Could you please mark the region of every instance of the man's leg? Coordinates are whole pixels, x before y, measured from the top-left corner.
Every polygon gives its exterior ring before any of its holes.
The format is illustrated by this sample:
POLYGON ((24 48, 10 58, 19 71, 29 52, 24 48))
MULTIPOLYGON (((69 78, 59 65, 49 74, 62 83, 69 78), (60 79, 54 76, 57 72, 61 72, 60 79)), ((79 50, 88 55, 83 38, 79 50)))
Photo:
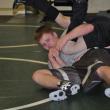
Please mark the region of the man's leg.
POLYGON ((73 4, 73 12, 72 12, 73 14, 71 18, 71 19, 70 21, 70 17, 64 16, 63 14, 59 13, 59 11, 55 8, 49 4, 48 3, 46 0, 33 0, 33 5, 36 10, 36 8, 39 9, 45 13, 52 21, 56 21, 58 24, 64 28, 67 28, 69 25, 68 32, 72 29, 80 24, 84 21, 86 15, 88 4, 88 0, 72 0, 73 4))
POLYGON ((110 59, 110 54, 104 49, 92 49, 90 50, 81 58, 79 62, 75 63, 75 67, 78 69, 86 69, 87 71, 86 75, 83 78, 82 82, 83 82, 82 84, 85 92, 88 92, 95 88, 95 87, 103 82, 107 82, 105 83, 110 84, 110 62, 107 60, 110 59))
POLYGON ((110 66, 106 66, 100 65, 96 70, 96 71, 98 75, 105 83, 104 87, 105 85, 105 88, 104 93, 106 97, 110 98, 110 66))
POLYGON ((50 93, 49 98, 50 96, 51 100, 53 100, 57 101, 66 99, 68 95, 73 95, 77 94, 79 89, 80 89, 80 85, 81 83, 80 78, 77 72, 78 71, 71 67, 63 67, 65 68, 57 69, 43 70, 39 70, 34 73, 32 77, 35 82, 42 86, 46 88, 53 89, 57 89, 57 91, 53 91, 55 92, 50 93))
POLYGON ((54 75, 60 79, 62 79, 58 85, 59 88, 60 89, 49 94, 50 99, 56 101, 58 101, 66 99, 68 96, 77 94, 79 92, 80 88, 81 81, 78 73, 76 69, 72 67, 64 67, 59 69, 54 70, 56 69, 51 70, 52 73, 54 73, 54 75), (63 93, 63 98, 62 96, 63 93))
POLYGON ((73 1, 73 9, 71 19, 70 23, 71 22, 68 28, 68 32, 72 30, 74 28, 84 22, 82 21, 85 21, 85 18, 87 14, 88 2, 88 0, 70 0, 73 1))
POLYGON ((53 76, 51 72, 48 70, 44 69, 43 71, 43 69, 41 70, 35 71, 32 77, 33 80, 38 84, 46 88, 53 89, 58 89, 58 86, 57 86, 60 81, 60 79, 56 78, 58 77, 53 76))
POLYGON ((99 76, 97 72, 97 68, 99 68, 99 67, 104 65, 102 61, 95 61, 95 62, 89 65, 88 64, 87 70, 85 75, 82 79, 82 83, 83 91, 86 93, 88 93, 92 91, 103 82, 101 77, 99 76))
POLYGON ((50 19, 55 20, 59 13, 59 11, 55 8, 50 5, 46 0, 33 0, 33 6, 36 10, 36 8, 42 11, 49 16, 50 19))
POLYGON ((101 79, 105 81, 109 86, 110 84, 110 66, 100 66, 97 70, 96 69, 97 73, 101 79))
POLYGON ((106 82, 105 86, 105 90, 104 93, 106 97, 110 98, 110 66, 101 66, 96 70, 101 79, 102 79, 106 82))
POLYGON ((67 28, 70 23, 70 17, 66 16, 65 16, 59 12, 56 8, 52 6, 45 0, 33 0, 33 7, 36 9, 38 9, 45 13, 51 21, 54 21, 64 28, 67 28))

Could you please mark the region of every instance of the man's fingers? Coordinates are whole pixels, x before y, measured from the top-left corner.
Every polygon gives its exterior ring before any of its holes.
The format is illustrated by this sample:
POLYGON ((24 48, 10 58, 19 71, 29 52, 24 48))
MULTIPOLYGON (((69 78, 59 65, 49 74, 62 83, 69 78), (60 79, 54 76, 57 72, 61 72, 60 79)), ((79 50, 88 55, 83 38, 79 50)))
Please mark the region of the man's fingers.
POLYGON ((58 56, 59 58, 59 52, 55 47, 50 49, 49 50, 48 56, 51 61, 55 60, 55 62, 58 56))

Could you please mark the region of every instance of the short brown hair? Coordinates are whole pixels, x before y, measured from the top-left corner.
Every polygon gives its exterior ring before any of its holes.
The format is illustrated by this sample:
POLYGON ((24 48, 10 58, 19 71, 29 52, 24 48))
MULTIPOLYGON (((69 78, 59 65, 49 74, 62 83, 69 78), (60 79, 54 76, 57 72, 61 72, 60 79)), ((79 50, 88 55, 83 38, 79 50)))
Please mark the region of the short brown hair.
POLYGON ((51 26, 47 24, 45 24, 41 26, 35 31, 35 39, 38 43, 44 33, 53 33, 53 30, 51 26))

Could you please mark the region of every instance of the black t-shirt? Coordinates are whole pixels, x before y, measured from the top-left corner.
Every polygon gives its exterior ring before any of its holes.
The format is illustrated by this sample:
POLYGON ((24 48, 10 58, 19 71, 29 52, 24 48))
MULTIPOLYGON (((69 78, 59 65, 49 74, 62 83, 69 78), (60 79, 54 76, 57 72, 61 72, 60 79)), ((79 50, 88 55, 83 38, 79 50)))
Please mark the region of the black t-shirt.
POLYGON ((94 25, 94 31, 84 36, 84 39, 88 48, 96 47, 100 47, 100 48, 108 46, 110 46, 110 19, 106 17, 102 16, 96 16, 91 20, 90 20, 86 22, 94 25))

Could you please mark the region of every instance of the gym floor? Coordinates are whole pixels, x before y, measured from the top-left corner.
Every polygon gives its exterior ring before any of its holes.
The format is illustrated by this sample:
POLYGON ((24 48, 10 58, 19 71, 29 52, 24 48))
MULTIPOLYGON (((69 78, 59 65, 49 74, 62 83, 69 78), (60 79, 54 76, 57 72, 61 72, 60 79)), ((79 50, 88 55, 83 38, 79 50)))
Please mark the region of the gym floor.
MULTIPOLYGON (((95 91, 94 93, 88 94, 81 93, 74 96, 72 96, 66 100, 59 102, 57 102, 49 101, 48 96, 50 90, 48 90, 44 89, 36 84, 32 81, 32 73, 36 70, 44 68, 48 68, 47 63, 47 52, 44 50, 35 42, 33 32, 34 34, 35 29, 41 25, 39 16, 35 17, 31 16, 18 15, 14 17, 0 17, 0 110, 30 110, 110 110, 110 99, 106 98, 103 93, 103 89, 95 91)), ((59 27, 54 23, 53 24, 54 28, 60 35, 63 31, 63 29, 59 27)))

